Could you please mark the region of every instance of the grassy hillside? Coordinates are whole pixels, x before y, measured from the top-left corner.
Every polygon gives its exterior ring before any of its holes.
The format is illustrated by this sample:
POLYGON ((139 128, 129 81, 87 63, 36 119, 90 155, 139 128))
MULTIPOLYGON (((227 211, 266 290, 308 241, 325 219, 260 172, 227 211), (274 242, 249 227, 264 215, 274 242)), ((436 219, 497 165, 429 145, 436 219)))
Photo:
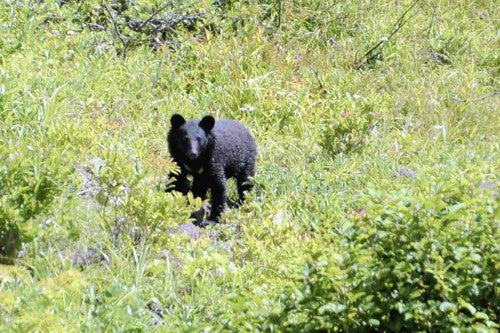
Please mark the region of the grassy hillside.
MULTIPOLYGON (((0 331, 81 332, 122 331, 271 331, 275 332, 408 331, 498 332, 500 325, 499 276, 500 76, 499 10, 495 1, 345 1, 341 0, 253 1, 56 1, 13 0, 0 2, 0 300, 0 331), (167 175, 176 168, 168 154, 166 135, 173 112, 195 119, 207 114, 240 120, 249 127, 259 146, 255 186, 243 207, 226 211, 221 225, 186 233, 179 229, 203 203, 198 199, 164 191, 169 182, 167 175)), ((229 195, 237 196, 233 182, 229 195)))

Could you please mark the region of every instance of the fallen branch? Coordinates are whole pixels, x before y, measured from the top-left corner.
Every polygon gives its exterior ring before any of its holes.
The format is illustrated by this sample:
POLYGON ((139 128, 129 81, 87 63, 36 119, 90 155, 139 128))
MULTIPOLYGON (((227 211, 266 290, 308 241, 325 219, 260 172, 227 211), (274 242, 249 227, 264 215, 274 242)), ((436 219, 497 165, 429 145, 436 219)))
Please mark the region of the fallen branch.
POLYGON ((500 91, 496 91, 492 93, 481 97, 476 99, 469 100, 465 99, 461 99, 457 97, 451 97, 451 100, 458 102, 464 102, 462 103, 469 102, 473 102, 471 103, 482 101, 488 98, 492 97, 496 95, 500 95, 500 91))
POLYGON ((128 27, 132 30, 138 32, 145 32, 144 28, 147 24, 151 27, 154 33, 163 33, 167 31, 174 31, 174 30, 178 24, 183 23, 186 25, 188 22, 192 25, 206 16, 202 13, 198 13, 192 14, 183 15, 176 17, 152 18, 145 21, 138 19, 133 19, 128 23, 128 27))
POLYGON ((139 26, 138 30, 141 31, 143 27, 147 24, 158 14, 165 9, 167 8, 165 7, 172 6, 173 4, 173 2, 168 2, 168 3, 161 7, 157 10, 145 21, 139 26))
POLYGON ((238 22, 245 23, 251 19, 244 17, 237 17, 228 15, 219 12, 221 8, 215 2, 213 8, 194 10, 193 6, 177 4, 177 1, 169 1, 163 4, 156 9, 146 18, 132 18, 126 13, 121 11, 117 11, 109 1, 102 3, 101 11, 106 17, 106 23, 89 21, 91 23, 86 23, 88 28, 96 31, 107 30, 111 31, 113 46, 118 54, 123 58, 127 57, 128 49, 134 45, 142 45, 144 41, 140 36, 146 36, 149 46, 155 49, 165 44, 173 49, 178 41, 177 34, 181 29, 197 35, 194 36, 198 40, 203 40, 207 38, 207 30, 212 34, 217 34, 221 31, 215 24, 227 21, 233 21, 233 29, 238 22), (113 27, 109 24, 109 20, 113 23, 113 27), (158 14, 165 12, 162 16, 158 14), (122 48, 118 47, 122 43, 122 48))

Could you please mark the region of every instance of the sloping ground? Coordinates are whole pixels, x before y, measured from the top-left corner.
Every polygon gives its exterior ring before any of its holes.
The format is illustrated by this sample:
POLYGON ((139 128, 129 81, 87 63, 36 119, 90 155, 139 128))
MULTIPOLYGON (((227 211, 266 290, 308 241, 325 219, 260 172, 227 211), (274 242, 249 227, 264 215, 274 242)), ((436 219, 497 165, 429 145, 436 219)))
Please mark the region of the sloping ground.
MULTIPOLYGON (((464 4, 416 1, 214 1, 68 1, 0 2, 0 232, 2 263, 0 267, 0 331, 395 331, 498 331, 499 221, 499 71, 498 10, 494 1, 477 1, 464 4), (242 208, 229 208, 220 225, 198 230, 187 222, 204 204, 198 199, 164 192, 175 166, 169 159, 166 141, 170 115, 176 111, 191 119, 206 114, 240 120, 251 129, 259 148, 255 186, 242 208)), ((230 196, 237 197, 233 183, 230 196)))

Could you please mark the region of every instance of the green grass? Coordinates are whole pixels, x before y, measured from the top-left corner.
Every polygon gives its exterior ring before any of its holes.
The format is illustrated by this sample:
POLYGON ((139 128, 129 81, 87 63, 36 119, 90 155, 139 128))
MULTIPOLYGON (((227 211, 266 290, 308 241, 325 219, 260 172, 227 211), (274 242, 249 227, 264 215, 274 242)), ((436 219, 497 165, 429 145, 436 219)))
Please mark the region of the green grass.
POLYGON ((0 331, 288 331, 446 331, 497 332, 499 328, 499 233, 500 71, 498 28, 500 17, 495 1, 475 1, 468 3, 410 1, 224 1, 225 7, 218 7, 210 1, 177 2, 157 15, 164 16, 182 7, 184 13, 203 13, 205 20, 190 31, 178 26, 162 45, 151 48, 147 36, 125 27, 126 17, 147 19, 164 3, 155 0, 131 2, 123 14, 113 13, 122 35, 132 40, 126 50, 100 1, 70 1, 63 6, 47 1, 4 1, 0 3, 0 226, 1 251, 0 282, 0 331), (166 177, 175 167, 168 155, 166 139, 171 114, 178 112, 190 119, 212 113, 216 118, 235 118, 248 125, 259 146, 255 185, 243 207, 225 212, 222 225, 203 229, 197 240, 171 231, 188 221, 190 213, 203 204, 200 200, 164 192, 166 177), (367 52, 386 36, 390 38, 367 56, 367 52), (200 35, 204 24, 216 29, 200 35), (99 24, 108 29, 90 29, 88 24, 99 24))

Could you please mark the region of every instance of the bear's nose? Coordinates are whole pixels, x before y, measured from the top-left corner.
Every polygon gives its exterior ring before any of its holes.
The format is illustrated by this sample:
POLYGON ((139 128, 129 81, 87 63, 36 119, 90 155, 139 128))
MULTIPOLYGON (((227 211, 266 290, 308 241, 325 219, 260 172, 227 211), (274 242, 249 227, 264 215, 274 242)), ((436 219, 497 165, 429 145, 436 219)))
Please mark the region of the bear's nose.
POLYGON ((190 152, 188 156, 190 159, 195 159, 197 156, 198 155, 194 152, 190 152))

